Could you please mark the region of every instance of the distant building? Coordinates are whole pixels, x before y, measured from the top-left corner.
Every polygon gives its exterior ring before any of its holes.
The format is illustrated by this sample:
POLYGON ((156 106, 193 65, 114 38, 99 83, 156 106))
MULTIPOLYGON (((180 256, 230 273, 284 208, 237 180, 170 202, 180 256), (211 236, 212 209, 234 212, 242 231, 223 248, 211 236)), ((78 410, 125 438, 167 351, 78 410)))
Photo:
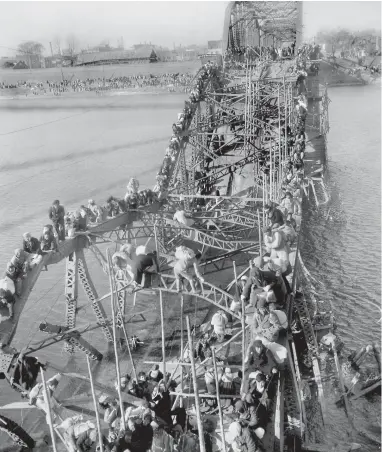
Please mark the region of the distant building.
POLYGON ((99 52, 85 53, 78 55, 77 61, 77 65, 91 65, 114 64, 140 63, 148 62, 153 63, 160 60, 155 50, 146 46, 144 47, 139 47, 135 50, 116 50, 105 52, 99 52))
POLYGON ((52 57, 53 56, 47 57, 45 59, 45 68, 49 68, 58 67, 62 66, 62 62, 63 58, 62 59, 61 55, 55 55, 52 57))
POLYGON ((1 57, 0 60, 0 67, 5 68, 13 68, 16 64, 19 61, 15 58, 7 57, 1 57))
POLYGON ((158 61, 165 62, 169 62, 176 61, 176 54, 173 52, 169 50, 163 50, 155 49, 155 54, 157 55, 158 61))
POLYGON ((17 62, 13 67, 14 70, 23 69, 29 69, 28 65, 23 61, 21 61, 21 60, 17 62))
POLYGON ((208 41, 208 48, 207 53, 209 54, 222 55, 222 40, 215 40, 213 41, 208 41))
POLYGON ((37 54, 22 54, 20 55, 16 55, 16 60, 19 61, 23 61, 28 67, 29 68, 36 69, 44 67, 43 63, 44 59, 45 58, 41 55, 37 54))

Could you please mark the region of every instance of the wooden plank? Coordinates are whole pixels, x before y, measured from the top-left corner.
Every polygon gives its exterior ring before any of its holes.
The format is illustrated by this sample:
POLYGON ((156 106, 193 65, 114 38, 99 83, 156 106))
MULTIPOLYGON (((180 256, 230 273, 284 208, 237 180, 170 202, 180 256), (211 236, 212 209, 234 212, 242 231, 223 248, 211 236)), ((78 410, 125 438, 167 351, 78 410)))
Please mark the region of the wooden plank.
POLYGON ((306 452, 348 452, 358 450, 360 450, 362 446, 360 444, 354 443, 341 443, 330 446, 326 444, 303 444, 303 450, 306 452))
MULTIPOLYGON (((378 381, 372 385, 362 390, 356 394, 350 396, 350 399, 355 400, 365 395, 381 386, 381 380, 378 381)), ((347 397, 348 396, 344 396, 345 401, 347 397)))

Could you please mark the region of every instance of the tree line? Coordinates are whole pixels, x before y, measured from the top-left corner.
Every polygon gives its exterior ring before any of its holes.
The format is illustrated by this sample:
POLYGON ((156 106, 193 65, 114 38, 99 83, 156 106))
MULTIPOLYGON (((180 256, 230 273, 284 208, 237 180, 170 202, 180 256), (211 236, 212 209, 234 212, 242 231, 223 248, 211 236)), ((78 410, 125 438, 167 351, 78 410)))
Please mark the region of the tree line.
POLYGON ((380 40, 381 32, 374 29, 366 29, 355 32, 344 28, 336 28, 338 29, 324 30, 320 30, 316 35, 315 39, 318 44, 325 44, 329 47, 325 50, 332 52, 332 54, 339 50, 341 51, 350 50, 357 47, 362 48, 369 52, 377 52, 376 43, 379 36, 379 47, 380 45, 380 40))

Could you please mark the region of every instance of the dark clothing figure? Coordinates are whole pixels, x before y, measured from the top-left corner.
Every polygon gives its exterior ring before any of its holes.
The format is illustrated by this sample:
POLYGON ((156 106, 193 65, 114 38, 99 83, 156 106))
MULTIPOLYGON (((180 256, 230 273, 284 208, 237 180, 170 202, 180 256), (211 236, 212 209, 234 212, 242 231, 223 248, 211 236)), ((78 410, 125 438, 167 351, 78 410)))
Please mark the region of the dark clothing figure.
POLYGON ((243 294, 247 302, 248 301, 252 288, 262 288, 268 285, 273 284, 272 289, 275 295, 277 303, 284 303, 284 294, 282 290, 282 286, 280 285, 278 277, 273 272, 269 271, 263 271, 256 267, 254 267, 250 272, 249 277, 245 286, 244 285, 243 294))
POLYGON ((151 401, 151 394, 148 382, 146 381, 139 381, 137 384, 134 380, 132 387, 133 386, 128 392, 133 395, 139 398, 144 398, 149 401, 151 401))
POLYGON ((282 212, 276 208, 271 208, 271 209, 268 213, 268 218, 271 223, 271 227, 274 224, 278 223, 281 227, 284 223, 284 220, 282 212))
MULTIPOLYGON (((32 389, 36 385, 36 381, 41 368, 45 367, 38 361, 38 359, 34 357, 18 355, 18 359, 14 361, 8 371, 8 377, 9 379, 13 378, 13 382, 21 387, 25 391, 32 389)), ((4 379, 5 377, 4 373, 0 373, 0 379, 4 379)))
POLYGON ((76 231, 86 231, 87 229, 87 217, 85 217, 79 216, 75 218, 74 223, 74 227, 76 231))
POLYGON ((11 291, 9 290, 0 289, 0 303, 4 304, 8 307, 9 311, 9 317, 13 317, 13 306, 15 302, 15 298, 11 291))
POLYGON ((31 240, 23 240, 23 250, 31 254, 41 254, 41 251, 40 242, 37 238, 33 237, 31 237, 31 240))
POLYGON ((132 452, 145 452, 151 448, 153 437, 153 430, 151 425, 135 424, 135 429, 132 433, 131 442, 128 448, 132 452))
POLYGON ((91 448, 91 447, 94 443, 90 438, 89 436, 91 431, 91 429, 88 430, 80 434, 76 440, 76 445, 78 449, 78 451, 83 452, 87 452, 92 449, 91 448))
POLYGON ((147 272, 148 273, 154 273, 158 271, 157 261, 155 255, 151 253, 144 255, 139 255, 135 257, 132 265, 132 269, 134 276, 134 280, 137 284, 141 284, 143 273, 147 272))
POLYGON ((255 369, 259 369, 264 366, 268 364, 273 365, 271 366, 277 367, 276 363, 270 351, 264 346, 260 340, 253 340, 249 346, 247 350, 247 357, 248 365, 255 369))
POLYGON ((60 205, 55 204, 50 207, 49 212, 49 217, 52 222, 57 233, 59 241, 60 240, 65 240, 65 225, 64 221, 65 213, 64 207, 60 205))
POLYGON ((155 402, 155 406, 153 409, 157 417, 161 418, 165 422, 167 426, 172 426, 171 411, 171 403, 170 396, 168 391, 163 391, 165 392, 160 393, 155 397, 153 399, 154 404, 155 402))
POLYGON ((267 424, 267 411, 264 405, 255 402, 252 397, 247 396, 245 401, 238 401, 235 406, 236 409, 239 413, 240 419, 240 423, 245 426, 246 426, 252 431, 259 427, 263 427, 264 431, 267 424), (253 401, 255 403, 248 403, 247 400, 253 401))
POLYGON ((47 251, 58 251, 58 245, 56 240, 52 233, 51 235, 47 236, 43 236, 40 238, 41 246, 41 250, 42 252, 47 251))
POLYGON ((187 416, 185 408, 181 407, 178 407, 171 411, 171 416, 176 416, 176 420, 175 425, 181 425, 183 432, 186 426, 187 416))

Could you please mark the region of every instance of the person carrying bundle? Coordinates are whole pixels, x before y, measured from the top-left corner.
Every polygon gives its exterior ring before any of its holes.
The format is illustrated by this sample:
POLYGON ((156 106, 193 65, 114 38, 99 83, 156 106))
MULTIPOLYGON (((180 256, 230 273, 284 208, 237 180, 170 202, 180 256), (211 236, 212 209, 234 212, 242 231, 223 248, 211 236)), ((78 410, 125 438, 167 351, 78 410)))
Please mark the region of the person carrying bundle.
POLYGON ((204 281, 198 266, 198 262, 201 256, 200 252, 195 254, 193 250, 184 246, 180 246, 176 248, 175 256, 176 260, 174 267, 174 276, 175 274, 177 293, 181 292, 181 279, 186 279, 190 284, 193 293, 199 293, 201 292, 196 290, 195 281, 196 277, 201 285, 204 281))
POLYGON ((281 229, 284 224, 274 223, 271 228, 266 228, 264 231, 264 240, 267 250, 271 252, 271 259, 277 258, 281 259, 289 264, 289 256, 290 250, 285 236, 281 229))
POLYGON ((73 452, 83 452, 91 449, 94 444, 97 444, 98 434, 95 424, 90 421, 83 421, 82 415, 80 416, 76 416, 66 419, 56 428, 64 429, 64 434, 63 434, 68 451, 73 452))

